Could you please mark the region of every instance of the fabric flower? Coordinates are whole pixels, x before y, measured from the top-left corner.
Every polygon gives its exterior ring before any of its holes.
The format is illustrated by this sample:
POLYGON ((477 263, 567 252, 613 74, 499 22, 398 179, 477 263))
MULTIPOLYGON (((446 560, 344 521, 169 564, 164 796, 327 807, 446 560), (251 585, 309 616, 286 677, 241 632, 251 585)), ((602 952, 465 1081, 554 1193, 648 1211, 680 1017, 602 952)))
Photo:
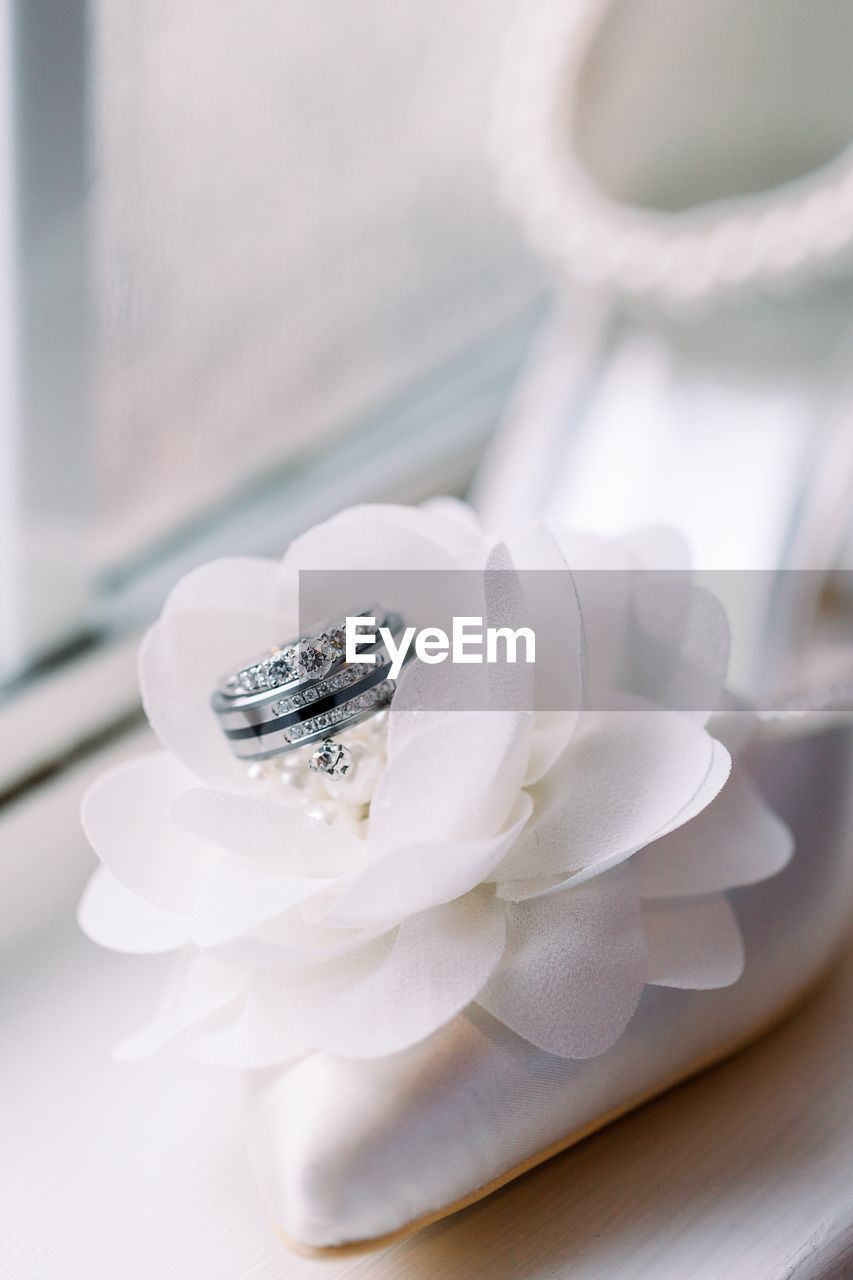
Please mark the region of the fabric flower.
MULTIPOLYGON (((492 544, 467 508, 444 499, 418 509, 376 506, 348 510, 297 539, 280 562, 252 558, 218 561, 191 573, 176 586, 141 648, 140 675, 145 710, 164 749, 117 766, 96 782, 83 801, 83 823, 101 862, 81 901, 80 922, 90 937, 111 948, 140 952, 177 952, 170 982, 155 1020, 119 1047, 120 1056, 137 1057, 184 1033, 190 1053, 204 1061, 252 1068, 296 1060, 317 1049, 359 1058, 390 1054, 425 1038, 474 1002, 542 1049, 571 1058, 603 1053, 625 1030, 646 983, 692 988, 722 987, 738 979, 744 960, 739 930, 724 890, 775 874, 792 854, 791 837, 708 726, 726 674, 725 626, 716 604, 688 584, 677 545, 661 534, 611 542, 543 530, 506 546, 492 544), (376 767, 355 808, 335 799, 334 788, 294 800, 286 762, 255 777, 231 755, 208 702, 215 680, 297 631, 298 575, 307 568, 483 571, 494 567, 555 570, 570 584, 575 613, 560 634, 562 668, 577 697, 561 711, 532 711, 528 691, 506 687, 489 710, 462 710, 422 696, 449 678, 447 668, 410 668, 384 721, 367 723, 360 736, 376 767), (628 572, 663 558, 676 576, 663 585, 628 572), (603 570, 623 570, 624 590, 600 592, 603 570)), ((393 607, 415 622, 424 606, 414 571, 393 607)), ((514 605, 486 587, 486 608, 499 617, 514 605)), ((363 600, 330 603, 329 616, 363 605, 363 600)))

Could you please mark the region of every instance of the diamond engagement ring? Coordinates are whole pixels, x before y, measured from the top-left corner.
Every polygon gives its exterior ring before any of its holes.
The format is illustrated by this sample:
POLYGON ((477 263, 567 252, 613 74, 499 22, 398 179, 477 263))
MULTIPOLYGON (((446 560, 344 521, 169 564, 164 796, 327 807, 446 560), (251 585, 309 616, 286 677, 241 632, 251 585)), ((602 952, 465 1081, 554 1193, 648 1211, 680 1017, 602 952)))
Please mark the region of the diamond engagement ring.
MULTIPOLYGON (((220 681, 218 692, 229 698, 241 698, 270 691, 293 682, 322 677, 343 658, 345 645, 344 619, 330 625, 318 634, 296 638, 277 647, 261 658, 220 681)), ((364 610, 357 617, 371 616, 371 610, 364 610)), ((383 625, 391 625, 387 617, 383 625)))
POLYGON ((324 744, 312 755, 310 769, 337 777, 345 777, 350 765, 348 749, 331 739, 332 732, 343 732, 378 714, 390 704, 396 684, 389 676, 392 658, 378 636, 378 626, 386 627, 395 638, 403 631, 403 621, 399 615, 375 609, 362 611, 360 617, 375 616, 378 620, 373 640, 367 631, 359 645, 361 661, 346 663, 343 623, 334 623, 318 633, 296 638, 221 681, 210 702, 235 757, 250 764, 262 762, 314 743, 324 744))

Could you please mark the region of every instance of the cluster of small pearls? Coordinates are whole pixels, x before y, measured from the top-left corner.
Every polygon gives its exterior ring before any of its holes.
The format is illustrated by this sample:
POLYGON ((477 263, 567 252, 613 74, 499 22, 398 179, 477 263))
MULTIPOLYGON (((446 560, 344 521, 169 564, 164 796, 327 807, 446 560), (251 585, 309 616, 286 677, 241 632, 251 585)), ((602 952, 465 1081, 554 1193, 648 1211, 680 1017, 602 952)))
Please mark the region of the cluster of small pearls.
POLYGON ((316 820, 328 823, 361 837, 365 837, 370 803, 386 760, 388 714, 387 709, 336 737, 352 756, 352 763, 345 777, 335 778, 312 770, 309 766, 316 744, 311 744, 262 763, 254 763, 248 767, 248 778, 256 794, 300 810, 316 820))

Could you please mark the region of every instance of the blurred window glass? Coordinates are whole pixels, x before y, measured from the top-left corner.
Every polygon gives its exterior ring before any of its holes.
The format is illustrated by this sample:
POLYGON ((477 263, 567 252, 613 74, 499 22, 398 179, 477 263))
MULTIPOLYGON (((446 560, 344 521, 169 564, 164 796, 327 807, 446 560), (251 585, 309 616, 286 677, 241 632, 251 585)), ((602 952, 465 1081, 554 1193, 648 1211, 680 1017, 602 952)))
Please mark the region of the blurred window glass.
MULTIPOLYGON (((430 490, 429 428, 455 411, 453 396, 471 390, 460 369, 502 367, 524 340, 538 305, 540 282, 499 202, 486 148, 496 57, 513 5, 499 0, 319 5, 303 0, 255 0, 211 6, 200 0, 7 0, 11 249, 21 283, 9 310, 20 353, 39 378, 19 380, 16 415, 4 460, 15 500, 6 504, 4 661, 7 674, 110 619, 110 597, 211 525, 322 461, 327 491, 346 500, 346 476, 375 477, 373 497, 382 497, 388 456, 401 448, 423 491, 430 490), (433 412, 395 428, 398 408, 429 396, 433 412), (43 170, 60 152, 66 180, 59 191, 44 190, 43 170)), ((258 528, 236 550, 264 540, 258 528)), ((445 482, 437 447, 435 485, 445 482)))

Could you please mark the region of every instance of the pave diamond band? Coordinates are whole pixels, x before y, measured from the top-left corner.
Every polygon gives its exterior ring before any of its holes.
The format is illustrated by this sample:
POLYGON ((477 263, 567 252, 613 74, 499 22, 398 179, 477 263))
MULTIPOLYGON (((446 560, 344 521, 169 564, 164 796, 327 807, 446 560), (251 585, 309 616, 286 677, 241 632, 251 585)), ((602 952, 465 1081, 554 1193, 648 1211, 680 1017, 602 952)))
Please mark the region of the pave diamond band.
POLYGON ((229 744, 237 758, 251 763, 267 760, 307 744, 329 738, 332 732, 341 733, 363 722, 388 706, 393 698, 396 683, 382 671, 382 679, 343 702, 318 706, 316 710, 303 708, 295 714, 264 726, 266 733, 250 730, 228 732, 229 744))
POLYGON ((219 691, 227 697, 238 698, 269 691, 299 679, 313 679, 324 675, 343 657, 345 644, 343 622, 333 624, 317 635, 298 638, 280 646, 269 654, 228 676, 221 682, 219 691))
MULTIPOLYGON (((286 686, 324 677, 332 670, 343 664, 345 657, 345 619, 333 623, 314 635, 298 637, 279 646, 266 655, 220 681, 217 692, 221 697, 242 702, 247 698, 256 699, 286 686)), ((374 608, 361 611, 357 617, 377 617, 377 628, 383 625, 396 635, 402 625, 399 616, 374 608)), ((362 649, 368 650, 370 646, 362 645, 362 649)))

